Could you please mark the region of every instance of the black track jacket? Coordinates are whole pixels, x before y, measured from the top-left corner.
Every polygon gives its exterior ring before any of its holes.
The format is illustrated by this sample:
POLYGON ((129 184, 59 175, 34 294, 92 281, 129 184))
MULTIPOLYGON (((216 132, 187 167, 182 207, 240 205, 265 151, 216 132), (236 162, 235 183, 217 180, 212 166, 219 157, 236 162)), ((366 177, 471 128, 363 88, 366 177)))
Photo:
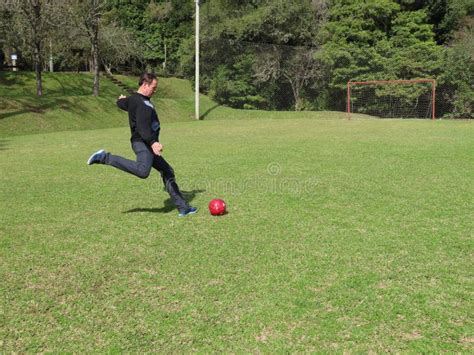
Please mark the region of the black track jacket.
POLYGON ((130 129, 131 131, 131 141, 144 141, 149 147, 155 142, 159 142, 160 124, 159 119, 153 104, 150 102, 150 98, 138 93, 130 95, 129 97, 117 100, 117 106, 121 109, 128 112, 130 129))

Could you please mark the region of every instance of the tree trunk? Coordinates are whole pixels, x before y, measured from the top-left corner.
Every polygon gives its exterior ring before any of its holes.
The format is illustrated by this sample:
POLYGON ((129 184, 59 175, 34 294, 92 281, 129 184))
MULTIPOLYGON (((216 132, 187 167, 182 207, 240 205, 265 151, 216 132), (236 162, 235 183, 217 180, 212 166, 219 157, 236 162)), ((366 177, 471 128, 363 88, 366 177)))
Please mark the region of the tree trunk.
POLYGON ((41 96, 43 95, 42 82, 42 70, 41 65, 39 62, 35 60, 35 66, 36 80, 37 96, 41 96))
POLYGON ((112 66, 110 65, 105 64, 107 63, 102 62, 102 63, 107 74, 112 75, 113 75, 112 72, 112 66))
POLYGON ((98 46, 97 33, 96 31, 95 34, 94 40, 92 44, 93 48, 92 47, 93 56, 92 60, 93 64, 94 79, 93 88, 93 95, 97 97, 99 94, 99 56, 98 52, 99 50, 98 46))
POLYGON ((292 89, 293 95, 295 102, 295 111, 300 111, 301 109, 300 104, 301 106, 301 101, 299 95, 299 89, 298 84, 293 78, 288 75, 284 74, 283 76, 287 79, 288 83, 290 83, 292 89))
POLYGON ((96 43, 94 44, 93 45, 93 59, 92 57, 93 65, 94 78, 93 87, 93 95, 97 97, 98 96, 99 96, 99 70, 98 49, 98 44, 96 43))
POLYGON ((33 32, 34 54, 34 63, 36 78, 36 88, 37 96, 43 96, 42 81, 42 69, 41 46, 41 41, 39 31, 39 24, 41 20, 41 4, 37 1, 32 3, 33 9, 33 19, 32 24, 33 32))
POLYGON ((36 88, 37 96, 41 96, 43 95, 42 82, 42 68, 41 49, 41 45, 40 41, 36 40, 35 42, 34 53, 34 63, 36 79, 36 88))
POLYGON ((98 8, 99 4, 97 0, 94 0, 94 8, 95 14, 94 12, 91 25, 92 43, 93 71, 94 72, 93 95, 97 97, 99 94, 99 71, 100 67, 99 58, 99 43, 98 39, 99 31, 99 21, 100 13, 98 12, 98 8))

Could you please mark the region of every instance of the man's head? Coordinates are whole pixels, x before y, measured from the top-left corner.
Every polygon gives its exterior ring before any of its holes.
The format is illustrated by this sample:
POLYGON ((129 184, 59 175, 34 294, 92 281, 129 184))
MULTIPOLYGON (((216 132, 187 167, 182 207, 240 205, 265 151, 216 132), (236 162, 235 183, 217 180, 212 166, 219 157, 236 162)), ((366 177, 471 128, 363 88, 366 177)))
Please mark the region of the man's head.
POLYGON ((138 92, 143 95, 150 97, 155 93, 157 86, 158 79, 156 75, 153 73, 142 73, 139 79, 139 87, 138 92))

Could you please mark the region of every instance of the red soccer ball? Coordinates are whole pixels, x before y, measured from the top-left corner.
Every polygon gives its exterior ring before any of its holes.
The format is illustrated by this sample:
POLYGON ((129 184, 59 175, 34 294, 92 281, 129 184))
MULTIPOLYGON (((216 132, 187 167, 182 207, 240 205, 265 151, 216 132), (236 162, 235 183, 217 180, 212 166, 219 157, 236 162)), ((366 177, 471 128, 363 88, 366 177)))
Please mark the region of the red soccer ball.
POLYGON ((208 207, 211 214, 212 215, 216 216, 225 214, 226 210, 226 206, 225 202, 221 199, 214 199, 212 200, 211 200, 208 207))

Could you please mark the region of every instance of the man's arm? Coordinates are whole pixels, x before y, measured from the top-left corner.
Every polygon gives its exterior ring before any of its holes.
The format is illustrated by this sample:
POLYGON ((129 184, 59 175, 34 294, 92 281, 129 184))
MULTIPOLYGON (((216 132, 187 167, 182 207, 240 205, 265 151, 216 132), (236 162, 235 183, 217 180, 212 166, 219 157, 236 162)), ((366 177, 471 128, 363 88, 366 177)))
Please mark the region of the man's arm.
POLYGON ((122 95, 121 94, 116 102, 117 105, 121 110, 129 112, 128 111, 128 98, 126 96, 122 95))

